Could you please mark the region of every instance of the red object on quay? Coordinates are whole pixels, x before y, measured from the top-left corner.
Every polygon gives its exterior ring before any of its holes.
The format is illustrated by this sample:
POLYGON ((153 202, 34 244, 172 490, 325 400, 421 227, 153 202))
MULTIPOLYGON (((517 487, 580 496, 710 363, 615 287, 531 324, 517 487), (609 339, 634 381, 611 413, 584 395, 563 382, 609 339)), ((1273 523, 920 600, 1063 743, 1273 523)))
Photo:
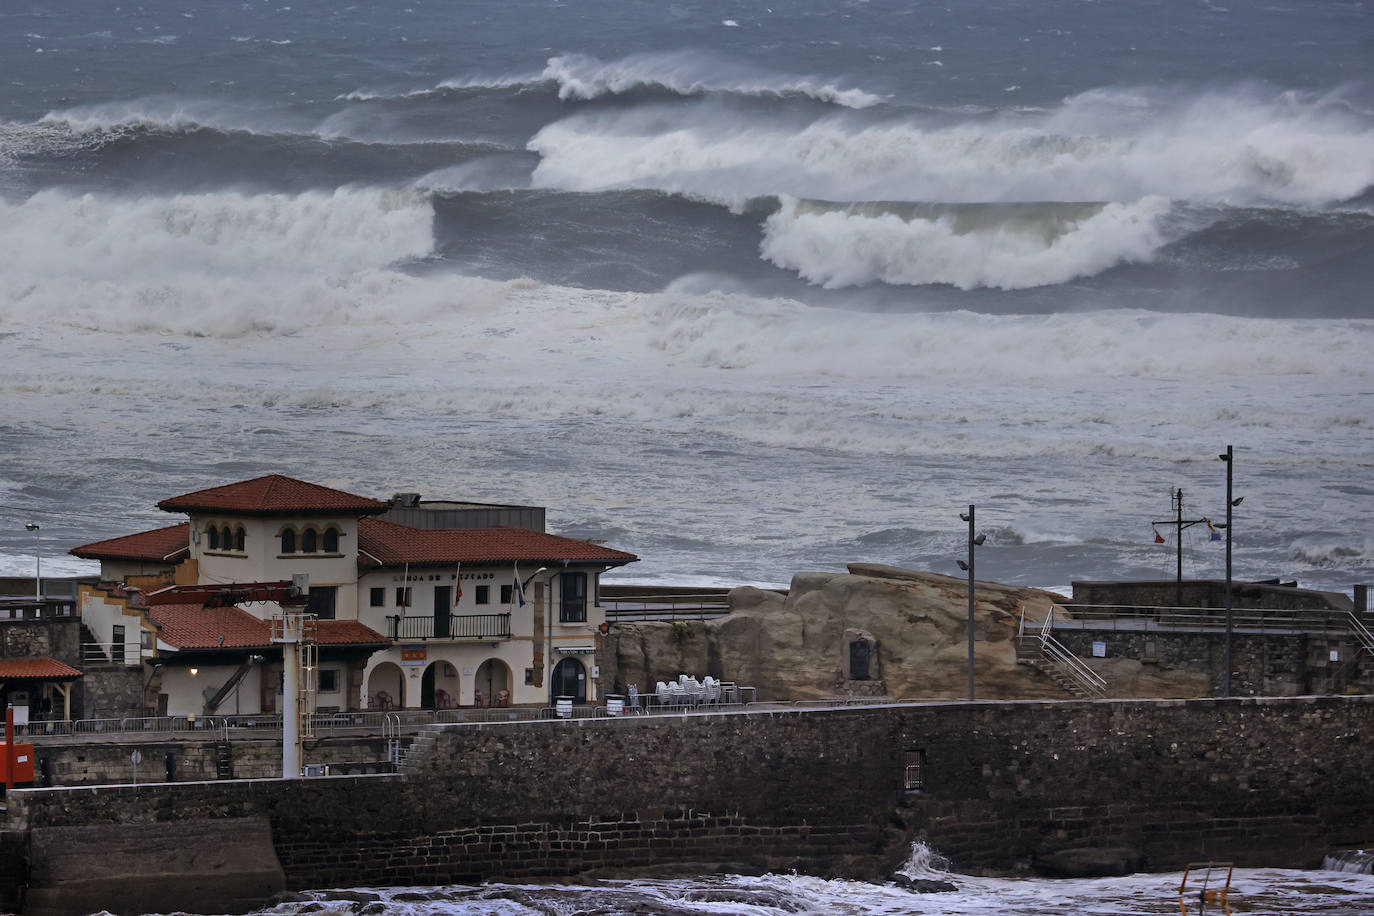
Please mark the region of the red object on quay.
POLYGON ((17 744, 13 742, 14 730, 14 715, 12 707, 7 707, 5 715, 5 741, 0 758, 0 782, 7 789, 20 784, 32 784, 34 780, 34 746, 30 744, 17 744))

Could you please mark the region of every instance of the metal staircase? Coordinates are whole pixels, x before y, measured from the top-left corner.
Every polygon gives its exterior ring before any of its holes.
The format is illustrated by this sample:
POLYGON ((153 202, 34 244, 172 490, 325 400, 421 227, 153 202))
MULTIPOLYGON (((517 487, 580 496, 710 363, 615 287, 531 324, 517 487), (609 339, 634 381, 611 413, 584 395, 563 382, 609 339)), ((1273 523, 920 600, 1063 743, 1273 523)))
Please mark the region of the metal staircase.
POLYGON ((1038 629, 1033 626, 1027 631, 1026 610, 1023 605, 1016 641, 1016 654, 1018 663, 1026 663, 1043 672, 1067 692, 1079 698, 1092 699, 1106 697, 1108 684, 1052 635, 1054 608, 1051 606, 1042 625, 1038 629))

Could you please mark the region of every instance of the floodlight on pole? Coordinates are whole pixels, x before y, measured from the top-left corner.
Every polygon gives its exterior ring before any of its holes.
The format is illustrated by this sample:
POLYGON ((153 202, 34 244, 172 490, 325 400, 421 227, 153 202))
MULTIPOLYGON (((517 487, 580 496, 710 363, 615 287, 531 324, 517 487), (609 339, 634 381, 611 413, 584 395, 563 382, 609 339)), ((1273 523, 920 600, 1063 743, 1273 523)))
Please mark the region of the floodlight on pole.
POLYGON ((40 526, 35 523, 26 523, 25 529, 34 532, 35 550, 35 599, 41 601, 42 597, 41 574, 41 554, 39 538, 40 526))
POLYGON ((975 625, 975 588, 974 549, 986 542, 986 533, 975 534, 975 506, 970 504, 967 513, 959 513, 960 519, 968 523, 968 561, 956 560, 957 566, 968 574, 968 697, 970 701, 975 699, 974 667, 975 655, 974 639, 975 625))
POLYGON ((1232 498, 1234 458, 1233 447, 1228 445, 1225 453, 1218 455, 1218 459, 1226 463, 1226 509, 1227 515, 1226 526, 1225 597, 1226 625, 1224 688, 1223 696, 1232 697, 1232 660, 1233 614, 1232 545, 1232 534, 1233 524, 1232 509, 1240 505, 1244 497, 1232 498))

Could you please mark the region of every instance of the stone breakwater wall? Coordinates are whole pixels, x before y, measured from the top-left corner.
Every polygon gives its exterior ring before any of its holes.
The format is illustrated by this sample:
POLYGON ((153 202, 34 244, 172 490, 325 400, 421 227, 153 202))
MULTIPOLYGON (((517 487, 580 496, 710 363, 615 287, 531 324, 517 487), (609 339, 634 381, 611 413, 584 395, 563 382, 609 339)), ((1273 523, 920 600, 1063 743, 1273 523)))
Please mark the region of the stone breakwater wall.
POLYGON ((472 881, 486 878, 559 876, 590 870, 788 869, 865 878, 881 877, 903 859, 913 836, 920 836, 965 872, 1062 871, 1067 861, 1108 857, 1129 867, 1159 870, 1210 857, 1251 865, 1316 866, 1330 847, 1374 843, 1374 782, 1368 779, 1374 720, 1374 696, 1270 699, 933 704, 431 727, 420 737, 401 775, 20 790, 9 793, 9 829, 264 817, 289 887, 472 881))

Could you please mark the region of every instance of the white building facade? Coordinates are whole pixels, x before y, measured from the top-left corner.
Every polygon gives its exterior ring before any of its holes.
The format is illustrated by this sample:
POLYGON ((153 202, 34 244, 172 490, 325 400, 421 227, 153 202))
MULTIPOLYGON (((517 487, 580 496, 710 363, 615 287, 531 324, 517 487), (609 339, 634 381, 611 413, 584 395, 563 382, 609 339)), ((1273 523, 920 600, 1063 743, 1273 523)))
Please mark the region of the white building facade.
POLYGON ((594 654, 606 620, 598 599, 600 575, 637 557, 596 544, 517 527, 421 528, 380 520, 391 504, 275 474, 162 500, 159 508, 187 515, 188 523, 78 547, 72 554, 102 561, 102 585, 83 591, 82 601, 97 643, 139 640, 123 655, 130 663, 156 666, 157 709, 148 712, 182 714, 271 712, 279 709, 280 655, 252 624, 281 614, 279 604, 244 586, 275 583, 278 588, 302 573, 309 577, 309 611, 319 618, 318 706, 338 710, 549 704, 561 697, 596 702, 594 654), (207 707, 234 676, 233 710, 207 707), (153 600, 125 597, 139 588, 153 600), (203 611, 185 601, 205 601, 203 611))

